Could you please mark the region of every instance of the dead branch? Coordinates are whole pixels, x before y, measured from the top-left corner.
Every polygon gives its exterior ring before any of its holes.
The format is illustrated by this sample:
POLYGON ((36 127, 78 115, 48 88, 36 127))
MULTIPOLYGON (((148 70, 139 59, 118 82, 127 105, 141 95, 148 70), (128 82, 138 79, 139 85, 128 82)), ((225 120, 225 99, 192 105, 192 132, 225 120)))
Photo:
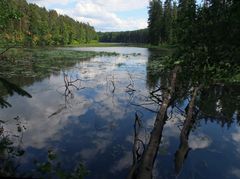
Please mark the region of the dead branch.
POLYGON ((115 85, 114 79, 114 75, 112 75, 112 80, 111 81, 113 88, 112 93, 114 93, 116 88, 115 85))
POLYGON ((131 76, 130 72, 128 72, 129 77, 130 81, 129 85, 127 85, 126 89, 127 87, 126 92, 129 94, 133 94, 136 90, 134 88, 134 82, 132 78, 132 74, 131 76))
MULTIPOLYGON (((15 48, 16 47, 16 43, 15 45, 7 47, 5 50, 0 53, 0 57, 9 50, 12 48, 15 48)), ((2 58, 0 58, 0 59, 1 59, 2 58)))
POLYGON ((149 104, 137 104, 130 102, 130 106, 131 105, 135 106, 140 107, 154 113, 157 113, 157 111, 155 111, 149 108, 144 106, 145 105, 151 105, 149 104))
POLYGON ((140 130, 139 130, 141 127, 141 122, 139 117, 136 111, 135 115, 134 130, 134 138, 132 151, 133 157, 133 163, 131 169, 129 173, 129 176, 126 178, 131 178, 134 174, 135 171, 138 166, 141 159, 143 153, 145 149, 145 145, 143 141, 139 138, 139 134, 140 130), (140 154, 141 145, 143 149, 141 153, 140 154))

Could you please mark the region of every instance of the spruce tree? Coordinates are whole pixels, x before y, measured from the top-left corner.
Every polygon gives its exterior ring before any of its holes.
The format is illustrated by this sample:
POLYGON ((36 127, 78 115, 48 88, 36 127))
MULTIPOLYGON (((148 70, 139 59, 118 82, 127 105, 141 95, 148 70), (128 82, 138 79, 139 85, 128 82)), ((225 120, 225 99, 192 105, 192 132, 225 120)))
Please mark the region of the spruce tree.
POLYGON ((151 0, 149 6, 149 12, 148 10, 149 16, 148 23, 150 43, 153 45, 158 45, 160 41, 161 43, 162 41, 161 37, 162 27, 162 16, 163 18, 162 2, 159 0, 151 0))
POLYGON ((172 15, 172 4, 171 0, 166 0, 164 4, 164 15, 163 17, 164 21, 163 28, 163 36, 162 34, 164 41, 164 42, 169 43, 173 42, 172 41, 173 36, 173 32, 172 25, 173 25, 172 20, 173 20, 172 15))

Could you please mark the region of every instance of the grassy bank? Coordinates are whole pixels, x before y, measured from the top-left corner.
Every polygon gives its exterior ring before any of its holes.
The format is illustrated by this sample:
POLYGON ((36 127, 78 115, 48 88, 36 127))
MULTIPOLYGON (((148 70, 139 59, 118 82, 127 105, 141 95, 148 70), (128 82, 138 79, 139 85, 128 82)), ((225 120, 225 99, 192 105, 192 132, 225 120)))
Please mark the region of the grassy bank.
POLYGON ((147 48, 156 49, 164 49, 168 50, 176 48, 176 45, 163 44, 157 45, 159 46, 154 46, 150 44, 133 43, 105 43, 97 42, 95 43, 81 44, 73 45, 69 45, 66 47, 120 47, 124 46, 137 47, 147 48))

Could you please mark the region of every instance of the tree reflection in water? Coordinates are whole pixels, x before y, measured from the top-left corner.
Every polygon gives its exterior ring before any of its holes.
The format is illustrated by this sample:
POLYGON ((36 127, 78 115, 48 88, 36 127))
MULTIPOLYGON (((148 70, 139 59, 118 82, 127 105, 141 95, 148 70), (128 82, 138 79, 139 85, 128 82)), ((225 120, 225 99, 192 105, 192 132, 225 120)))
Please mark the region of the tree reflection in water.
POLYGON ((152 70, 152 66, 155 67, 158 62, 150 59, 152 58, 150 56, 147 67, 149 71, 147 78, 149 87, 151 90, 150 95, 154 94, 154 92, 161 90, 162 94, 164 94, 163 98, 157 98, 160 96, 153 96, 153 102, 159 102, 160 108, 156 118, 154 126, 151 133, 150 140, 137 166, 136 167, 135 161, 128 178, 152 178, 153 167, 156 159, 160 144, 162 140, 162 135, 165 123, 171 119, 171 113, 167 113, 167 109, 177 109, 185 119, 181 128, 180 129, 180 143, 175 155, 174 162, 175 160, 175 176, 179 176, 184 164, 184 160, 186 159, 191 148, 189 146, 189 134, 199 126, 195 125, 203 119, 206 121, 216 121, 222 126, 226 125, 229 127, 237 121, 239 124, 239 111, 240 107, 239 102, 239 84, 213 83, 214 79, 210 77, 206 78, 206 74, 201 78, 200 69, 196 78, 194 77, 195 71, 190 75, 184 71, 179 70, 175 77, 176 79, 169 82, 164 77, 167 73, 158 69, 152 70), (186 107, 180 105, 180 108, 177 104, 183 104, 187 103, 186 107), (205 78, 211 81, 204 82, 204 78, 205 78), (158 78, 155 76, 159 73, 158 78), (157 86, 162 86, 162 88, 156 87, 157 86), (154 66, 150 64, 154 62, 154 66))
MULTIPOLYGON (((8 95, 12 96, 14 93, 15 92, 20 95, 23 96, 27 96, 25 97, 31 98, 32 96, 27 92, 20 87, 12 83, 5 79, 0 77, 0 85, 4 86, 3 87, 2 90, 5 90, 8 95)), ((1 108, 4 108, 11 107, 11 104, 7 102, 4 98, 0 96, 0 104, 1 108)))
MULTIPOLYGON (((180 177, 188 165, 185 159, 194 158, 191 148, 195 149, 191 144, 191 134, 200 128, 201 121, 214 121, 221 125, 230 127, 238 121, 239 124, 239 86, 236 84, 214 83, 202 84, 193 80, 190 75, 186 75, 183 70, 163 71, 151 71, 151 75, 147 73, 147 83, 149 91, 144 88, 144 93, 141 93, 141 101, 135 98, 140 92, 138 82, 133 74, 126 74, 124 77, 128 78, 122 86, 118 82, 117 76, 113 76, 107 80, 110 96, 114 94, 116 99, 121 95, 127 98, 122 98, 120 111, 121 110, 129 107, 129 111, 132 115, 127 116, 124 124, 130 117, 134 118, 132 148, 128 151, 132 159, 132 167, 129 169, 128 178, 151 178, 154 174, 154 165, 158 168, 161 164, 161 158, 155 159, 163 147, 164 139, 164 135, 163 131, 168 128, 167 124, 173 119, 179 117, 181 124, 178 131, 177 144, 172 152, 171 158, 168 156, 174 164, 174 169, 171 169, 167 166, 161 167, 172 172, 167 174, 168 177, 180 177), (148 120, 154 116, 155 123, 150 136, 150 141, 147 136, 145 142, 141 137, 141 131, 146 128, 144 118, 145 114, 150 114, 148 120), (124 106, 125 102, 129 106, 124 106)), ((57 156, 58 152, 53 149, 48 149, 44 150, 46 157, 46 161, 35 161, 35 173, 28 172, 28 176, 35 176, 52 177, 59 176, 69 178, 76 176, 81 177, 86 176, 87 172, 86 168, 80 163, 71 171, 66 172, 63 168, 64 164, 57 165, 62 162, 57 156)), ((77 99, 77 95, 81 95, 77 91, 83 88, 81 84, 81 79, 71 77, 71 73, 64 73, 59 79, 59 84, 63 86, 57 90, 63 98, 59 100, 60 107, 51 111, 47 116, 49 121, 58 120, 61 116, 64 110, 71 108, 74 104, 78 110, 79 106, 75 105, 72 99, 77 99)), ((80 125, 76 127, 76 133, 62 139, 70 139, 75 142, 75 137, 81 132, 89 132, 89 139, 85 136, 76 139, 95 140, 98 136, 91 133, 91 124, 88 130, 82 130, 78 127, 84 123, 79 123, 80 125)), ((4 172, 9 172, 1 175, 10 176, 19 176, 22 174, 16 173, 18 163, 13 159, 14 163, 8 162, 9 171, 5 166, 4 172)), ((90 150, 89 155, 96 156, 99 154, 99 158, 105 158, 111 151, 111 146, 110 149, 99 153, 100 150, 96 150, 95 154, 90 150)), ((101 98, 98 109, 109 110, 114 110, 111 106, 107 108, 102 108, 102 102, 108 98, 101 98)), ((89 125, 90 118, 96 118, 100 116, 94 114, 86 118, 84 122, 89 125)), ((88 143, 79 143, 83 146, 77 147, 78 152, 86 148, 88 143)), ((105 141, 113 145, 111 139, 105 138, 96 142, 100 143, 105 141)), ((101 129, 100 140, 103 135, 109 135, 108 131, 103 131, 106 129, 101 129)), ((100 159, 92 159, 93 163, 104 161, 100 159)), ((160 176, 164 176, 164 170, 158 170, 160 176)), ((20 150, 20 152, 13 152, 12 154, 26 154, 20 150)), ((17 141, 13 141, 16 147, 20 146, 17 141)), ((83 90, 83 94, 88 92, 90 93, 94 91, 83 90)), ((112 158, 107 158, 107 162, 111 163, 112 158)), ((20 94, 30 97, 22 91, 20 94)), ((104 116, 98 120, 103 122, 104 116)), ((11 149, 4 148, 8 151, 15 151, 11 149)), ((120 145, 126 145, 117 140, 120 145)), ((59 97, 54 88, 53 92, 59 97)), ((109 120, 114 121, 110 115, 109 120)), ((2 143, 6 145, 5 138, 2 143)), ((0 132, 5 131, 4 127, 0 131, 0 132)), ((94 102, 96 98, 91 96, 94 102)), ((121 153, 117 157, 122 158, 121 153)), ((101 87, 98 92, 105 88, 101 87)), ((116 134, 122 133, 117 130, 116 134)), ((125 159, 130 163, 129 158, 125 159)), ((91 168, 100 167, 97 165, 91 168)), ((148 68, 152 65, 148 63, 148 68)), ((95 150, 96 145, 92 145, 95 150)), ((66 159, 70 156, 66 154, 66 159)), ((20 119, 16 121, 16 125, 19 121, 20 119)), ((125 127, 130 125, 126 123, 125 127)), ((81 116, 77 113, 77 117, 81 116)), ((3 136, 7 136, 6 132, 3 136)), ((2 127, 5 124, 1 123, 2 127)), ((21 159, 21 156, 16 157, 21 159)), ((92 113, 94 111, 88 110, 92 113)), ((112 112, 111 115, 116 113, 112 112)), ((63 142, 63 145, 67 144, 63 142)))

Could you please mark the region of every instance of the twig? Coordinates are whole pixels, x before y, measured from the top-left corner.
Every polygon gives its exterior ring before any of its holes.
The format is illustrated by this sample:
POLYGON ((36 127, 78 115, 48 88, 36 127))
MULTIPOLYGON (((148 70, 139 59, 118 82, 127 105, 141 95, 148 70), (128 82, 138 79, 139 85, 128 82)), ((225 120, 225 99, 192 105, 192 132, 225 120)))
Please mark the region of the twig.
POLYGON ((0 53, 0 57, 1 56, 5 53, 12 48, 16 47, 16 43, 15 45, 7 47, 4 51, 0 53))

